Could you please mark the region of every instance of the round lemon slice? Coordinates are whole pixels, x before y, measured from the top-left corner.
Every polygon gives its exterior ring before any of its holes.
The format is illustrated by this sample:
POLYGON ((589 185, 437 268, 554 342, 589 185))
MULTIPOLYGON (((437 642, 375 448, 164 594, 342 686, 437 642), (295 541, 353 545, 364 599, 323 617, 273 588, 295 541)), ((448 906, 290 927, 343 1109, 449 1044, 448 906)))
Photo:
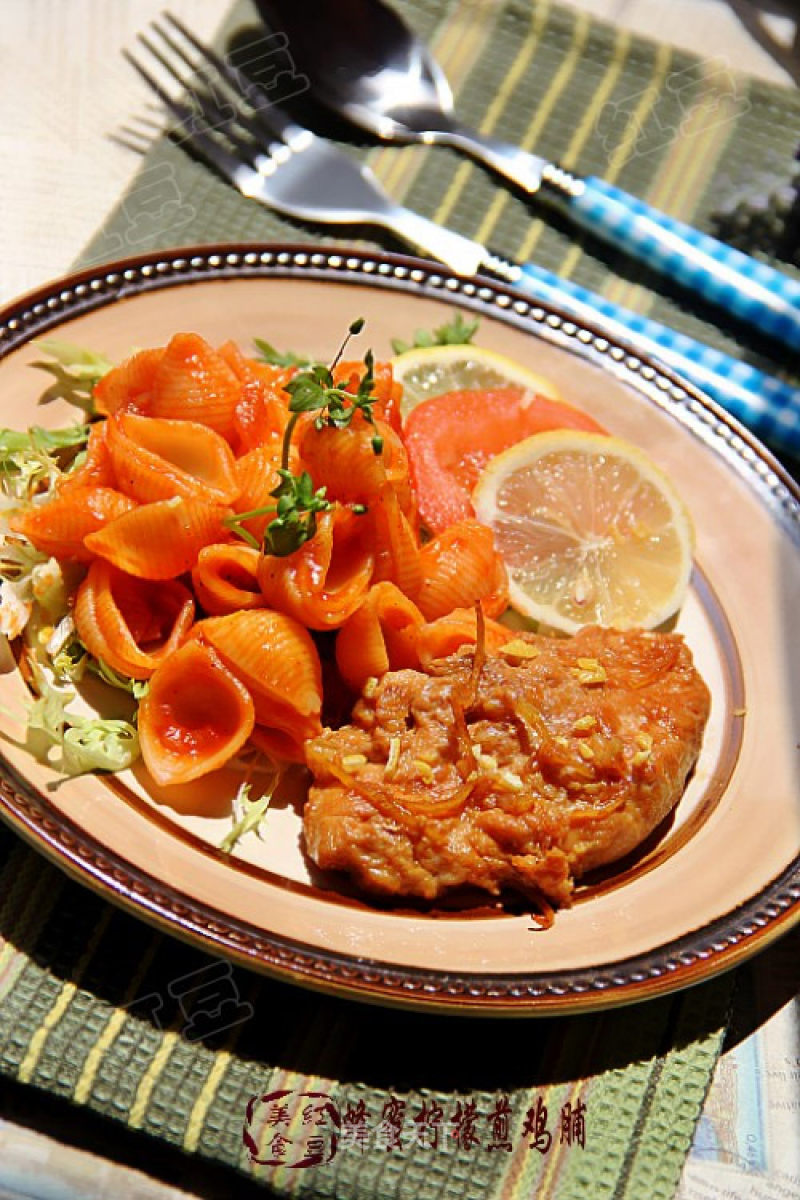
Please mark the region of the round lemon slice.
POLYGON ((620 629, 657 627, 677 612, 686 594, 691 570, 694 539, 690 515, 670 480, 639 448, 615 437, 573 430, 560 430, 533 435, 496 456, 482 472, 472 496, 478 519, 492 527, 510 576, 510 603, 519 613, 543 625, 569 634, 593 622, 620 629))
POLYGON ((414 348, 396 356, 391 360, 394 378, 403 385, 402 413, 406 414, 420 401, 450 392, 478 389, 483 390, 515 386, 558 400, 562 397, 554 383, 499 353, 467 344, 414 348))

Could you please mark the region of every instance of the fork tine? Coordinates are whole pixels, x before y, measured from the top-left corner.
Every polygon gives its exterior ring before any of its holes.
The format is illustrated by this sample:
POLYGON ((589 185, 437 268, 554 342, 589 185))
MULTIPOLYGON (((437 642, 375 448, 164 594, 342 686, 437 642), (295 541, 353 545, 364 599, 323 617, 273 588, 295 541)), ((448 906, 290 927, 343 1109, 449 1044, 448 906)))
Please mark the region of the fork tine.
MULTIPOLYGON (((167 74, 171 76, 184 92, 189 92, 193 97, 197 96, 197 91, 178 69, 165 56, 161 49, 154 44, 144 33, 137 33, 137 39, 140 43, 153 57, 157 61, 167 74)), ((163 100, 163 90, 160 96, 163 100)))
MULTIPOLYGON (((174 53, 180 57, 194 74, 198 71, 197 65, 190 57, 187 51, 172 35, 164 26, 159 24, 157 20, 153 20, 150 24, 152 28, 174 52, 174 53)), ((170 14, 165 12, 163 15, 166 20, 170 20, 170 14)))
POLYGON ((200 56, 210 63, 233 91, 238 98, 246 100, 253 110, 254 120, 271 139, 278 137, 294 148, 306 140, 308 131, 293 121, 277 106, 268 100, 267 105, 270 115, 265 114, 265 106, 252 101, 252 91, 259 86, 251 82, 237 69, 210 47, 204 44, 176 17, 166 10, 162 16, 193 46, 200 56))
MULTIPOLYGON (((176 119, 187 136, 187 141, 226 178, 237 187, 241 187, 246 182, 245 175, 254 176, 256 172, 227 151, 205 130, 198 127, 195 110, 170 95, 157 80, 126 48, 121 52, 129 63, 152 89, 167 109, 176 119)), ((146 39, 142 38, 143 44, 148 45, 146 39)))
MULTIPOLYGON (((235 127, 236 119, 246 127, 247 123, 231 105, 227 111, 217 100, 212 92, 193 87, 190 83, 146 36, 139 34, 137 38, 184 90, 190 91, 194 105, 180 105, 185 115, 181 119, 181 124, 187 135, 192 136, 197 132, 209 136, 215 131, 222 131, 245 163, 257 167, 263 148, 241 137, 235 127), (207 128, 201 131, 198 122, 200 116, 205 121, 207 128)), ((192 69, 194 64, 183 52, 180 57, 192 69)), ((154 30, 163 37, 163 32, 155 25, 154 30)), ((174 103, 169 106, 176 111, 174 103)))
MULTIPOLYGON (((212 80, 203 80, 208 86, 204 89, 192 88, 188 80, 181 75, 148 40, 139 35, 141 40, 160 62, 184 88, 190 90, 196 104, 205 119, 211 127, 221 129, 238 150, 256 166, 261 151, 270 156, 285 144, 276 140, 272 134, 265 138, 262 128, 226 98, 220 104, 212 80), (236 126, 252 136, 256 143, 256 148, 242 138, 236 126)), ((154 22, 150 24, 154 31, 190 70, 192 74, 203 76, 197 64, 164 28, 154 22)))
POLYGON ((125 148, 141 155, 146 155, 153 142, 153 135, 148 135, 131 125, 124 125, 109 135, 110 139, 125 148))
POLYGON ((123 48, 121 52, 123 56, 148 85, 166 108, 182 122, 189 113, 187 106, 181 104, 172 97, 149 71, 141 64, 127 48, 123 48))
MULTIPOLYGON (((151 24, 152 30, 158 35, 174 54, 178 56, 188 68, 191 75, 200 76, 208 88, 208 94, 214 99, 213 89, 211 87, 211 81, 203 77, 197 63, 190 57, 185 48, 181 45, 161 26, 154 20, 151 24)), ((165 68, 169 69, 182 86, 196 96, 196 91, 186 79, 180 77, 172 65, 168 65, 163 56, 140 34, 140 39, 157 58, 165 68)), ((236 109, 228 103, 228 112, 220 105, 216 105, 221 119, 233 119, 236 115, 236 109)))

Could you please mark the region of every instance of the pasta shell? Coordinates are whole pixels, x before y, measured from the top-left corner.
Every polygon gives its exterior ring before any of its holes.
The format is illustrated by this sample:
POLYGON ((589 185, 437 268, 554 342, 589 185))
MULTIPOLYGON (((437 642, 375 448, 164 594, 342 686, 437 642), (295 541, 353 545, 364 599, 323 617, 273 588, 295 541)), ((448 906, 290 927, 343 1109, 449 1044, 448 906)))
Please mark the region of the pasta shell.
POLYGON ((151 677, 149 689, 140 702, 138 724, 141 751, 146 767, 157 784, 163 786, 188 782, 220 767, 236 754, 250 736, 254 722, 254 706, 248 690, 224 664, 211 647, 194 638, 169 656, 151 677))
POLYGON ((148 679, 158 666, 186 640, 194 618, 194 602, 188 589, 177 581, 155 583, 127 575, 105 560, 97 559, 91 566, 76 595, 74 618, 78 634, 89 652, 123 674, 135 679, 148 679))
POLYGON ((289 615, 308 628, 318 630, 338 628, 359 606, 370 583, 374 567, 374 552, 371 546, 369 525, 363 517, 338 504, 319 516, 315 535, 293 553, 285 557, 263 555, 259 569, 259 582, 267 604, 289 615))
POLYGON ((375 562, 374 581, 390 580, 406 595, 415 598, 422 584, 423 574, 422 562, 418 535, 402 510, 395 490, 388 485, 369 504, 369 518, 373 532, 375 551, 375 562))
POLYGON ((261 446, 271 446, 280 447, 289 416, 285 395, 274 393, 257 380, 243 382, 241 397, 235 408, 233 442, 239 455, 261 446))
POLYGON ((284 749, 281 756, 292 761, 304 761, 304 741, 317 735, 321 729, 322 682, 320 661, 314 644, 307 630, 284 614, 267 609, 259 609, 206 619, 196 627, 197 636, 209 643, 229 668, 248 689, 253 698, 257 725, 281 736, 284 749))
POLYGON ((327 425, 317 430, 313 420, 306 422, 298 440, 299 454, 309 471, 316 487, 325 486, 328 498, 345 502, 365 502, 386 483, 387 473, 382 453, 375 454, 372 444, 373 438, 381 435, 359 415, 347 426, 340 429, 327 425))
POLYGON ((360 693, 369 677, 380 677, 390 670, 419 666, 419 661, 416 649, 416 638, 424 623, 424 619, 417 606, 391 582, 381 582, 371 587, 360 607, 344 624, 337 634, 335 650, 336 662, 341 676, 353 691, 360 693))
POLYGON ((306 421, 298 438, 299 455, 312 477, 315 487, 324 486, 329 499, 347 503, 368 503, 389 484, 397 492, 403 511, 413 514, 414 506, 409 479, 408 459, 401 439, 388 424, 378 419, 372 426, 359 414, 345 427, 341 429, 326 425, 317 430, 313 420, 306 421), (379 453, 374 452, 373 439, 377 437, 381 439, 382 447, 379 453))
POLYGON ((298 369, 293 366, 281 366, 245 356, 235 341, 229 340, 218 347, 218 353, 242 383, 257 380, 269 387, 281 388, 298 369))
POLYGON ((77 487, 58 494, 43 504, 30 506, 9 516, 8 523, 11 531, 25 535, 40 551, 49 555, 81 561, 90 561, 95 552, 85 544, 86 535, 93 535, 135 509, 135 502, 114 489, 103 487, 77 487))
MULTIPOLYGON (((426 623, 416 630, 415 645, 420 664, 426 669, 434 660, 448 657, 464 645, 477 643, 477 619, 475 609, 460 608, 431 622, 426 623)), ((484 619, 484 635, 486 652, 492 653, 516 636, 511 629, 489 618, 484 619)))
POLYGON ((122 409, 143 413, 148 411, 156 370, 164 353, 164 348, 154 348, 139 351, 110 371, 95 385, 93 396, 96 412, 108 416, 122 409))
POLYGON ((415 600, 428 621, 447 615, 455 608, 469 608, 479 601, 486 616, 497 616, 508 606, 507 577, 502 561, 496 552, 492 530, 473 519, 453 524, 422 547, 420 554, 422 566, 422 582, 415 600))
POLYGON ((64 475, 58 482, 58 494, 63 494, 81 487, 90 487, 117 488, 117 483, 106 439, 107 421, 100 421, 90 427, 85 459, 80 466, 64 475))
POLYGON ((149 415, 169 419, 179 419, 196 421, 207 426, 228 439, 234 432, 234 412, 241 395, 241 383, 224 359, 199 335, 191 333, 178 333, 170 340, 155 371, 149 415))
POLYGON ((244 383, 257 378, 254 361, 246 357, 238 345, 231 339, 218 347, 218 354, 226 363, 239 380, 244 383))
POLYGON ((269 513, 243 521, 243 527, 259 541, 263 539, 265 528, 275 515, 276 500, 271 494, 280 481, 277 471, 281 460, 281 447, 277 443, 273 446, 260 446, 246 453, 235 461, 235 475, 239 492, 235 508, 238 513, 245 513, 264 508, 272 509, 269 513))
POLYGON ((294 762, 304 762, 304 754, 302 741, 283 731, 263 725, 255 724, 250 737, 250 743, 266 756, 274 761, 294 762))
POLYGON ((119 485, 125 493, 144 503, 180 496, 197 498, 211 504, 227 504, 235 499, 239 491, 235 473, 235 459, 226 441, 211 429, 194 421, 145 417, 123 412, 108 421, 108 448, 119 485))
POLYGON ((219 348, 220 354, 243 385, 241 395, 234 412, 235 438, 237 453, 241 454, 262 445, 280 443, 289 418, 288 396, 283 387, 297 370, 293 367, 280 367, 246 358, 232 341, 219 348))
MULTIPOLYGON (((400 410, 400 404, 402 397, 402 385, 394 380, 392 366, 390 362, 376 362, 373 368, 373 386, 370 394, 375 402, 373 409, 374 415, 387 422, 399 435, 402 431, 402 420, 400 410)), ((363 361, 346 361, 338 363, 333 372, 335 384, 355 394, 366 369, 363 361)))
POLYGON ((177 497, 138 506, 86 538, 85 545, 90 552, 106 559, 127 573, 149 580, 164 580, 173 578, 193 568, 203 546, 224 540, 228 532, 222 520, 231 510, 222 507, 209 505, 199 500, 177 497))
POLYGON ((259 552, 245 544, 227 543, 217 543, 202 548, 192 572, 192 582, 197 599, 207 614, 220 615, 262 606, 264 602, 258 581, 259 552))

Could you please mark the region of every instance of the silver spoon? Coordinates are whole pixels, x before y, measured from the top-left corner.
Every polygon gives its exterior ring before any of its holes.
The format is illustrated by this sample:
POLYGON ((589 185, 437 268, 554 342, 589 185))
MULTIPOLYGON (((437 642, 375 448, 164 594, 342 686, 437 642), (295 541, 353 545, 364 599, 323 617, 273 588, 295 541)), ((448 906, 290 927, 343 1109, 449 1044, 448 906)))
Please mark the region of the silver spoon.
POLYGON ((448 145, 474 155, 531 193, 539 190, 546 161, 462 125, 454 113, 453 96, 446 77, 426 47, 393 9, 376 0, 256 0, 256 5, 269 26, 288 35, 288 50, 298 69, 309 78, 314 97, 352 123, 389 142, 448 145))
POLYGON ((538 156, 462 125, 455 115, 452 94, 444 74, 419 38, 388 5, 376 0, 254 0, 268 27, 286 34, 294 70, 308 77, 313 97, 355 125, 388 142, 447 145, 470 155, 530 194, 536 194, 581 227, 689 289, 692 293, 761 331, 800 350, 800 284, 784 274, 727 245, 664 214, 601 179, 578 176, 538 156))

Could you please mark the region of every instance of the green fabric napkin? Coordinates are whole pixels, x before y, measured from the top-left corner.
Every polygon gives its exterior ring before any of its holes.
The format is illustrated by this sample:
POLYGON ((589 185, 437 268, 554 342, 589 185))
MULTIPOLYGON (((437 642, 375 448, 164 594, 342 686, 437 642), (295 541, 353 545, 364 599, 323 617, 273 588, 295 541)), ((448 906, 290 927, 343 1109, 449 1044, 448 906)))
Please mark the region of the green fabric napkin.
MULTIPOLYGON (((153 1148, 173 1147, 194 1187, 201 1185, 187 1155, 213 1162, 235 1196, 254 1190, 346 1200, 526 1197, 649 1200, 672 1198, 723 1040, 734 976, 726 976, 677 995, 598 1015, 503 1022, 394 1012, 306 992, 232 968, 110 906, 2 829, 0 855, 0 1072, 140 1134, 143 1164, 153 1148)), ((794 92, 758 83, 542 0, 464 0, 458 4, 410 0, 403 13, 431 44, 450 77, 463 119, 585 172, 598 173, 684 219, 708 228, 712 211, 752 187, 755 146, 762 191, 788 176, 800 132, 800 100, 794 92)), ((726 332, 661 289, 643 271, 537 217, 532 206, 502 188, 484 171, 445 149, 367 147, 356 147, 395 198, 522 261, 528 258, 641 311, 776 370, 780 361, 742 333, 726 332)), ((167 139, 159 139, 147 154, 133 186, 81 258, 85 264, 159 247, 208 241, 335 240, 333 232, 299 226, 247 201, 167 139)), ((240 5, 226 22, 225 37, 247 42, 253 11, 240 5)), ((353 230, 350 242, 373 237, 367 230, 353 230)))

